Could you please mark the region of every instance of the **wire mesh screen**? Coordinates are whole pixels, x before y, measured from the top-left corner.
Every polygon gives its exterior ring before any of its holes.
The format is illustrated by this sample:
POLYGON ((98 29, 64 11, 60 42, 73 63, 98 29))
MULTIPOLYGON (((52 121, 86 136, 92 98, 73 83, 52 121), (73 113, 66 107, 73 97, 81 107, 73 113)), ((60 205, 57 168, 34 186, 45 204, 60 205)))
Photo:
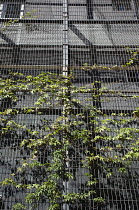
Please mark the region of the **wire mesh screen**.
MULTIPOLYGON (((73 96, 81 103, 74 103, 74 110, 77 115, 76 119, 78 122, 79 113, 84 112, 86 116, 83 122, 84 127, 89 126, 89 114, 92 109, 86 111, 85 107, 94 106, 99 110, 108 115, 111 120, 115 121, 120 119, 116 114, 121 113, 127 114, 125 120, 131 119, 132 113, 139 105, 139 77, 138 56, 139 34, 139 0, 46 0, 0 0, 0 63, 1 79, 10 78, 9 71, 35 76, 43 72, 67 76, 73 74, 72 84, 76 87, 94 88, 98 95, 98 100, 89 100, 91 96, 91 92, 85 93, 78 93, 73 96), (101 96, 98 93, 100 89, 106 90, 101 96), (110 115, 114 112, 115 116, 110 115)), ((98 197, 104 197, 106 202, 97 204, 93 201, 93 197, 87 200, 64 206, 61 200, 61 210, 125 210, 136 210, 139 205, 139 192, 138 188, 139 178, 139 174, 138 161, 134 161, 129 168, 129 173, 124 175, 117 171, 118 166, 113 164, 104 165, 110 170, 114 170, 114 175, 107 180, 105 173, 102 173, 99 167, 92 171, 94 178, 98 181, 94 188, 98 197)), ((7 109, 14 109, 18 110, 18 114, 12 116, 12 120, 22 125, 26 125, 30 130, 36 129, 39 133, 38 139, 45 135, 45 131, 42 128, 42 124, 51 125, 62 113, 63 108, 62 104, 57 105, 56 101, 56 97, 48 93, 47 103, 44 103, 39 114, 34 111, 30 113, 20 111, 29 107, 33 107, 40 95, 36 93, 32 95, 25 90, 17 92, 18 98, 16 102, 11 101, 9 97, 4 98, 0 95, 0 111, 2 113, 7 109)), ((21 141, 25 138, 30 138, 29 134, 22 129, 15 131, 11 131, 1 138, 0 145, 0 181, 10 177, 10 174, 16 173, 22 162, 30 158, 30 149, 25 150, 20 148, 21 141)), ((88 173, 88 169, 82 167, 81 160, 85 159, 85 147, 79 138, 78 141, 74 143, 74 147, 69 148, 69 163, 67 170, 74 175, 74 179, 69 180, 68 185, 68 193, 84 193, 92 188, 87 185, 88 178, 84 175, 88 173)), ((12 206, 17 203, 23 203, 28 190, 24 191, 18 189, 14 189, 10 186, 3 186, 0 190, 0 209, 12 209, 12 206)), ((30 184, 42 180, 46 181, 47 177, 44 175, 44 171, 37 172, 29 170, 21 182, 25 184, 30 184)), ((37 158, 38 163, 46 163, 46 160, 51 162, 51 147, 41 151, 37 158)), ((39 203, 36 209, 41 210, 48 209, 50 204, 49 199, 45 197, 43 201, 39 203)), ((96 155, 99 149, 106 144, 110 146, 111 142, 106 143, 102 141, 93 146, 98 149, 96 155)), ((138 128, 138 119, 134 119, 133 125, 127 124, 128 127, 138 128)), ((6 118, 3 113, 1 117, 1 129, 5 126, 4 121, 6 118)), ((111 153, 104 152, 104 155, 113 157, 115 155, 112 150, 111 153)), ((59 180, 58 185, 59 189, 63 189, 63 181, 59 180)), ((116 128, 112 125, 110 125, 114 132, 109 134, 113 137, 116 128)), ((16 178, 18 182, 21 178, 20 175, 17 173, 16 178)), ((90 129, 93 134, 96 127, 90 129)), ((121 150, 116 154, 123 154, 121 150)), ((26 209, 31 208, 30 203, 26 209)), ((101 124, 101 118, 97 122, 101 124)))

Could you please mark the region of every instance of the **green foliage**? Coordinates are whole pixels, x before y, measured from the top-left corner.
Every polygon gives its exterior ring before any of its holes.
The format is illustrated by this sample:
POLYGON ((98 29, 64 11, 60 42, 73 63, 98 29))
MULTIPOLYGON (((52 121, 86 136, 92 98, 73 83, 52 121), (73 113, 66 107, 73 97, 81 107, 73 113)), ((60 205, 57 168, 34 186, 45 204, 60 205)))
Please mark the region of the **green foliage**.
POLYGON ((94 201, 95 202, 101 203, 105 203, 105 200, 101 197, 97 197, 99 198, 95 198, 94 201))
MULTIPOLYGON (((100 97, 107 90, 99 88, 99 92, 94 84, 93 88, 83 87, 77 87, 73 85, 73 76, 66 77, 62 75, 47 73, 42 73, 37 76, 26 76, 16 73, 10 73, 10 79, 1 78, 0 89, 1 87, 0 96, 3 101, 8 98, 10 102, 8 109, 4 108, 1 112, 1 140, 10 135, 17 140, 17 147, 20 152, 25 151, 29 154, 26 159, 21 160, 19 166, 15 172, 11 174, 10 178, 6 178, 2 183, 3 186, 11 186, 16 189, 26 192, 26 196, 24 205, 18 203, 13 206, 13 210, 26 208, 28 204, 32 205, 33 209, 37 208, 38 202, 45 202, 48 198, 50 205, 49 210, 60 210, 63 204, 69 205, 72 210, 72 205, 76 206, 78 203, 87 204, 91 200, 104 206, 106 198, 101 197, 101 193, 98 190, 98 184, 104 184, 98 176, 104 176, 107 182, 116 173, 128 174, 132 161, 139 158, 139 148, 138 137, 139 129, 133 127, 132 124, 135 120, 135 118, 126 117, 124 113, 118 115, 114 113, 110 116, 105 115, 96 107, 94 102, 100 101, 100 97), (45 116, 46 111, 54 108, 61 110, 56 118, 51 122, 44 117, 38 123, 27 126, 24 122, 18 123, 16 117, 21 114, 34 114, 38 116, 45 116), (84 176, 86 181, 83 187, 75 192, 69 192, 62 188, 63 183, 66 184, 72 180, 77 180, 77 170, 84 171, 84 176), (15 106, 20 100, 21 93, 25 100, 27 96, 34 97, 34 104, 28 105, 28 107, 16 108, 15 106), (78 99, 78 94, 87 94, 92 93, 89 101, 92 101, 91 106, 86 100, 86 106, 82 106, 82 101, 78 99), (25 177, 29 174, 33 177, 31 182, 25 181, 25 177), (79 111, 76 113, 77 107, 79 111), (20 138, 20 144, 18 143, 20 138)), ((110 91, 114 94, 114 91, 110 91)))
POLYGON ((20 203, 15 204, 12 208, 12 210, 21 210, 26 209, 26 207, 20 203))

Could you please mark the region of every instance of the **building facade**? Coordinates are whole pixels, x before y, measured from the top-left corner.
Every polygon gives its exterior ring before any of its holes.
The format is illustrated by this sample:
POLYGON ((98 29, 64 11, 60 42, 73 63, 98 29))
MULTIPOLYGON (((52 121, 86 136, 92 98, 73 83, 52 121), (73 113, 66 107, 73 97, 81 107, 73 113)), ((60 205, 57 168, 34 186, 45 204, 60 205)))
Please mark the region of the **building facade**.
MULTIPOLYGON (((106 114, 117 113, 123 112, 130 115, 139 105, 138 95, 139 93, 139 70, 138 66, 139 26, 139 0, 39 0, 0 0, 0 23, 1 27, 0 34, 0 69, 2 77, 7 76, 9 71, 22 73, 26 75, 31 75, 35 76, 42 72, 47 72, 59 74, 68 75, 73 71, 75 76, 74 85, 79 86, 90 86, 96 81, 100 81, 96 88, 105 87, 109 90, 119 91, 123 94, 127 95, 126 99, 113 94, 104 94, 101 101, 95 105, 106 114), (131 65, 127 67, 120 67, 128 62, 133 61, 131 65), (89 70, 85 72, 82 66, 88 66, 89 70), (96 69, 90 69, 92 65, 96 65, 96 69), (135 58, 133 52, 137 52, 135 58), (116 67, 111 69, 112 65, 116 67)), ((108 202, 103 207, 92 203, 88 206, 80 205, 73 207, 65 206, 63 210, 73 209, 88 210, 94 209, 111 210, 137 209, 139 205, 138 175, 138 163, 136 162, 132 167, 136 169, 128 180, 117 175, 116 180, 120 180, 119 184, 115 184, 116 190, 107 183, 105 183, 105 177, 101 176, 100 179, 105 186, 99 185, 97 189, 103 191, 108 202)), ((29 156, 23 151, 18 151, 16 143, 12 141, 12 137, 8 136, 1 140, 0 147, 1 160, 0 177, 1 181, 15 171, 20 161, 24 156, 29 156)), ((7 188, 1 187, 0 209, 12 209, 12 205, 18 202, 22 201, 23 192, 12 192, 11 187, 7 188)), ((33 106, 34 100, 30 95, 24 96, 19 94, 21 99, 15 104, 9 105, 8 102, 1 99, 0 106, 1 110, 14 107, 20 109, 24 107, 33 106)), ((35 124, 41 121, 41 117, 33 113, 34 114, 18 114, 15 120, 30 126, 31 121, 35 124)), ((86 181, 82 174, 82 169, 76 171, 77 179, 72 182, 70 188, 71 192, 74 192, 78 186, 83 186, 86 181)), ((45 119, 54 121, 58 114, 54 109, 44 114, 45 119)), ((82 107, 75 107, 77 109, 85 106, 85 99, 89 95, 78 95, 82 107)), ((39 210, 48 208, 47 202, 42 204, 38 208, 39 210)), ((30 175, 26 180, 32 179, 30 175)))

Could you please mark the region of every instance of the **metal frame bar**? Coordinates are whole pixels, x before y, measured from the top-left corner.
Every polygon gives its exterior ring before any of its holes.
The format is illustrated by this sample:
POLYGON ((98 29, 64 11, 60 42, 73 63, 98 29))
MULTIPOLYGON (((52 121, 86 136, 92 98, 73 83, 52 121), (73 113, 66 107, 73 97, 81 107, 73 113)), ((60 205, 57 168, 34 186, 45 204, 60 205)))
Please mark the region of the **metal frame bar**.
MULTIPOLYGON (((45 2, 26 2, 26 4, 33 5, 45 5, 52 6, 50 5, 55 6, 61 6, 64 4, 62 3, 57 3, 53 2, 55 3, 51 3, 47 2, 49 3, 45 2)), ((97 3, 99 4, 91 2, 93 0, 86 0, 89 1, 90 1, 93 6, 112 6, 112 3, 97 3)), ((85 3, 68 3, 68 6, 87 6, 87 3, 89 2, 85 3)))
MULTIPOLYGON (((73 20, 68 20, 68 24, 107 24, 105 23, 112 24, 138 24, 139 22, 139 20, 138 19, 134 20, 133 19, 129 20, 103 20, 99 19, 99 20, 86 19, 82 20, 84 19, 79 20, 75 19, 71 19, 73 20)), ((15 23, 17 24, 18 23, 48 23, 63 24, 63 19, 22 19, 16 18, 12 19, 8 18, 0 18, 0 22, 4 22, 3 23, 10 21, 9 20, 13 21, 15 20, 19 20, 15 23)))
MULTIPOLYGON (((68 21, 69 17, 68 16, 68 0, 63 0, 63 68, 62 72, 63 76, 66 76, 67 78, 69 69, 68 67, 69 65, 69 43, 68 32, 69 28, 68 21)), ((63 192, 64 194, 68 194, 69 192, 69 181, 65 181, 67 180, 63 181, 64 190, 63 192)), ((69 210, 69 205, 65 203, 63 203, 63 210, 69 210)), ((66 166, 68 170, 69 167, 69 163, 70 162, 66 161, 66 166)), ((63 124, 66 124, 67 123, 66 120, 63 120, 63 124)), ((68 149, 66 152, 66 156, 68 157, 68 149)), ((64 107, 63 105, 63 112, 65 108, 64 107)), ((64 137, 63 140, 64 142, 64 137)))
MULTIPOLYGON (((44 69, 49 69, 47 70, 52 69, 63 69, 63 66, 57 65, 15 65, 9 64, 11 65, 6 65, 2 64, 4 65, 0 65, 0 69, 41 69, 39 70, 44 69)), ((126 70, 130 71, 131 69, 131 71, 135 70, 133 71, 139 70, 139 65, 135 65, 137 66, 120 66, 110 67, 103 69, 103 67, 100 67, 98 66, 97 70, 116 70, 114 71, 119 70, 126 70)), ((82 67, 84 66, 70 66, 67 68, 74 69, 84 69, 88 70, 89 68, 89 71, 92 66, 82 67)), ((94 71, 93 67, 91 70, 94 71)))
MULTIPOLYGON (((104 48, 114 49, 114 50, 118 48, 120 52, 120 48, 122 50, 123 47, 123 50, 126 50, 126 46, 127 47, 134 49, 132 48, 138 48, 138 45, 114 45, 116 46, 110 45, 92 45, 95 46, 96 49, 106 49, 104 48)), ((64 45, 41 45, 37 44, 39 45, 33 44, 35 45, 29 44, 19 44, 20 47, 31 48, 31 47, 35 48, 39 47, 43 49, 43 48, 47 49, 45 48, 61 48, 62 50, 63 46, 64 45)), ((84 49, 88 49, 91 47, 87 45, 86 46, 82 45, 84 46, 78 45, 73 45, 69 44, 69 47, 72 49, 78 49, 76 48, 84 49)), ((6 44, 0 44, 1 47, 8 47, 6 48, 12 47, 6 44)))

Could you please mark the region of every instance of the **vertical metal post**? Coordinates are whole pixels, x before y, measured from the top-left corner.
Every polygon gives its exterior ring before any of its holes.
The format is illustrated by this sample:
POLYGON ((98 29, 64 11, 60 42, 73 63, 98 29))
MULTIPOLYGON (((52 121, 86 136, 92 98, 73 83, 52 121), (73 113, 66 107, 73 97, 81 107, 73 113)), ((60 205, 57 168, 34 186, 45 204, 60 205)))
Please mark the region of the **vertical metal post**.
POLYGON ((68 49, 69 51, 68 46, 69 45, 68 38, 68 0, 63 0, 63 74, 64 76, 68 76, 68 63, 69 65, 68 56, 68 49))
MULTIPOLYGON (((69 59, 68 61, 69 55, 68 56, 69 52, 69 51, 68 47, 69 49, 68 33, 68 0, 63 0, 63 73, 62 71, 63 76, 68 76, 68 71, 69 59)), ((69 182, 67 181, 63 181, 63 185, 64 189, 63 194, 67 194, 69 191, 69 182)), ((69 205, 65 203, 63 203, 63 210, 69 210, 69 205)), ((66 165, 67 170, 69 167, 69 163, 67 160, 66 165)), ((66 155, 68 158, 68 151, 66 151, 66 155)), ((66 122, 64 119, 63 124, 66 124, 66 122)), ((64 105, 63 107, 63 112, 64 110, 64 105)), ((64 139, 63 140, 64 142, 64 139)))

